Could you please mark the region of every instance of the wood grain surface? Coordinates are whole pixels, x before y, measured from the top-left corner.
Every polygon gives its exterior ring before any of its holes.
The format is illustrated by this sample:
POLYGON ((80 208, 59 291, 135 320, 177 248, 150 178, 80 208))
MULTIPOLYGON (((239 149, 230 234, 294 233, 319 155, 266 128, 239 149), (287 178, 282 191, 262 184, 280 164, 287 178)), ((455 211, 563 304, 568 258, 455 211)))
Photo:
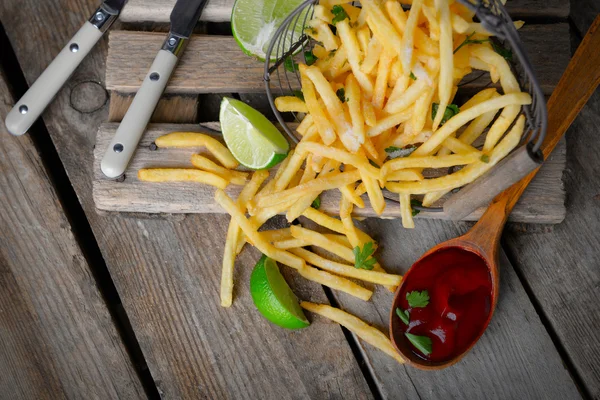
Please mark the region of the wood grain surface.
MULTIPOLYGON (((132 399, 144 397, 143 389, 82 252, 73 235, 68 221, 34 145, 28 136, 11 137, 2 123, 0 127, 0 303, 0 397, 7 399, 52 399, 65 398, 132 399)), ((9 92, 3 74, 0 69, 0 120, 3 121, 14 101, 9 92)))
MULTIPOLYGON (((228 220, 227 216, 195 215, 180 219, 148 218, 127 218, 122 215, 99 215, 92 200, 93 151, 97 129, 108 118, 107 106, 93 113, 83 114, 72 107, 69 100, 72 83, 104 76, 107 45, 103 39, 84 61, 44 114, 44 121, 73 186, 81 202, 160 394, 167 399, 184 398, 229 399, 248 398, 280 399, 329 398, 367 399, 373 397, 341 329, 334 325, 323 325, 297 332, 287 332, 267 322, 258 312, 252 302, 247 285, 249 274, 259 255, 251 251, 245 251, 236 267, 235 303, 231 310, 219 307, 219 292, 221 261, 228 220)), ((0 17, 28 81, 32 83, 98 4, 92 0, 60 0, 50 3, 38 0, 0 2, 0 17), (44 42, 31 37, 46 37, 44 42)), ((289 280, 300 297, 314 296, 321 302, 327 301, 322 288, 303 280, 289 280)))
MULTIPOLYGON (((552 0, 541 2, 538 0, 507 0, 507 8, 513 18, 547 17, 566 18, 569 13, 569 3, 561 0, 552 0)), ((165 23, 169 21, 169 15, 176 0, 130 0, 123 12, 120 18, 125 22, 149 21, 165 23)), ((219 22, 225 22, 230 20, 231 12, 235 0, 210 0, 200 20, 219 22)))
MULTIPOLYGON (((246 55, 241 51, 234 38, 229 36, 216 36, 198 35, 193 36, 167 86, 165 93, 218 93, 227 92, 250 93, 264 93, 265 89, 263 78, 264 64, 246 55)), ((109 35, 109 49, 106 71, 106 89, 124 93, 137 91, 155 57, 155 52, 148 49, 160 49, 165 35, 160 33, 125 31, 112 31, 109 35)), ((548 25, 525 25, 520 31, 521 39, 533 65, 540 85, 546 94, 551 93, 569 61, 569 26, 565 23, 548 25)), ((473 91, 489 84, 489 79, 483 77, 465 85, 461 89, 473 91)), ((291 80, 293 90, 299 88, 298 80, 291 80)))
MULTIPOLYGON (((104 153, 117 128, 117 124, 104 124, 99 128, 94 155, 94 178, 93 193, 96 206, 99 210, 110 211, 152 213, 220 213, 225 212, 214 201, 214 188, 207 185, 184 183, 154 183, 140 182, 137 178, 137 172, 140 168, 163 167, 191 167, 190 160, 191 155, 198 152, 206 155, 206 149, 159 149, 155 151, 150 150, 150 145, 159 136, 172 131, 203 131, 198 125, 182 125, 154 124, 149 126, 125 174, 125 181, 119 182, 106 178, 102 173, 99 166, 104 153)), ((564 219, 565 213, 562 177, 566 156, 564 142, 547 161, 536 180, 531 184, 511 215, 510 220, 514 222, 557 223, 564 219)), ((322 196, 322 210, 336 215, 339 207, 339 191, 331 191, 322 196)), ((388 204, 382 217, 400 217, 398 202, 387 200, 388 204)), ((368 204, 364 209, 355 208, 355 216, 377 216, 368 204)), ((443 213, 422 213, 421 217, 444 219, 449 217, 443 213)), ((237 196, 241 190, 240 186, 230 185, 227 191, 231 196, 237 196)), ((484 210, 480 209, 465 219, 477 220, 484 210)), ((219 123, 210 123, 203 125, 214 130, 219 130, 219 123)))
MULTIPOLYGON (((159 101, 150 121, 154 122, 187 123, 196 121, 198 117, 198 95, 164 95, 159 101)), ((134 93, 122 94, 113 91, 110 95, 110 100, 108 120, 112 122, 120 122, 123 118, 132 102, 134 97, 134 93)))

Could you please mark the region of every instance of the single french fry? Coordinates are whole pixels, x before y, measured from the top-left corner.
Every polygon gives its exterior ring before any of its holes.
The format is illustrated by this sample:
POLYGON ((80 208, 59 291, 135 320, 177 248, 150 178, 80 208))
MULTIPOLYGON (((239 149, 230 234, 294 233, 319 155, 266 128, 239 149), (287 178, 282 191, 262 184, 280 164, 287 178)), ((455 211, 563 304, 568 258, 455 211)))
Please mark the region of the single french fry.
POLYGON ((285 167, 280 175, 275 177, 275 181, 273 189, 274 192, 278 192, 288 187, 295 176, 299 170, 306 157, 306 154, 300 153, 296 150, 297 151, 292 150, 288 156, 290 159, 290 161, 285 167))
POLYGON ((384 50, 381 55, 378 66, 377 76, 373 92, 372 103, 376 109, 382 110, 385 100, 386 91, 388 87, 388 80, 390 72, 390 69, 392 62, 396 56, 395 52, 393 53, 387 50, 384 50))
POLYGON ((367 126, 372 127, 376 125, 377 121, 377 117, 373 106, 369 100, 366 96, 363 96, 361 100, 361 105, 363 112, 365 123, 367 126))
POLYGON ((350 242, 347 236, 343 234, 324 234, 326 237, 333 241, 352 249, 353 247, 350 242))
POLYGON ((307 114, 302 120, 298 126, 297 125, 296 131, 302 136, 304 136, 309 128, 314 125, 314 120, 312 115, 311 114, 307 114))
POLYGON ((327 238, 326 236, 318 232, 303 228, 297 225, 290 226, 292 237, 302 240, 310 245, 320 247, 329 252, 353 264, 355 261, 355 257, 352 250, 347 247, 327 238))
MULTIPOLYGON (((389 100, 388 101, 384 109, 384 111, 390 114, 395 114, 405 110, 415 103, 415 102, 422 94, 427 85, 426 81, 422 79, 417 79, 417 81, 410 81, 414 82, 401 94, 396 97, 389 100)), ((394 96, 394 92, 392 92, 392 96, 394 96)))
POLYGON ((424 179, 422 173, 417 169, 405 169, 401 170, 398 170, 390 172, 386 175, 386 181, 420 181, 424 179))
POLYGON ((319 178, 313 180, 297 186, 293 188, 265 196, 257 196, 257 205, 260 207, 268 207, 287 202, 291 200, 296 201, 299 196, 314 192, 319 192, 331 189, 335 189, 357 181, 357 180, 361 178, 359 169, 354 171, 341 173, 337 175, 329 177, 319 178))
POLYGON ((412 132, 413 136, 421 132, 424 128, 428 118, 430 114, 430 109, 435 90, 434 88, 430 87, 424 90, 426 91, 417 99, 414 105, 411 123, 412 132))
POLYGON ((345 196, 341 196, 340 200, 339 211, 340 218, 343 220, 346 217, 350 217, 352 213, 353 209, 353 205, 345 196))
MULTIPOLYGON (((481 153, 476 148, 456 138, 451 136, 446 139, 443 143, 444 147, 453 153, 460 154, 477 153, 481 153)), ((445 156, 445 154, 439 154, 438 152, 438 156, 445 156)))
MULTIPOLYGON (((361 28, 357 29, 356 33, 357 39, 359 43, 361 51, 364 55, 366 55, 371 39, 371 34, 370 30, 368 26, 364 26, 361 28)), ((361 71, 362 69, 362 64, 361 66, 361 71)), ((364 65, 364 61, 363 59, 363 63, 364 65)))
POLYGON ((361 70, 361 66, 360 64, 363 58, 358 41, 356 37, 355 31, 350 28, 349 21, 344 20, 336 23, 337 32, 340 38, 348 53, 348 58, 353 74, 364 92, 369 96, 371 96, 373 92, 373 85, 368 76, 361 70))
POLYGON ((333 289, 342 291, 366 301, 370 299, 373 293, 372 291, 361 286, 345 278, 337 276, 325 271, 321 271, 315 268, 306 265, 298 271, 300 275, 307 279, 329 287, 333 289))
POLYGON ((288 239, 291 239, 292 237, 290 230, 290 228, 280 228, 282 229, 268 230, 260 232, 265 240, 271 243, 288 239))
POLYGON ((412 210, 410 200, 410 194, 401 193, 399 196, 400 208, 401 212, 402 224, 404 228, 409 229, 414 229, 415 226, 412 214, 412 210))
POLYGON ((459 110, 464 111, 493 97, 498 95, 496 88, 487 88, 480 91, 474 95, 466 102, 461 106, 459 110))
POLYGON ((508 106, 502 110, 502 111, 487 133, 483 149, 484 152, 487 152, 493 149, 493 148, 504 134, 508 128, 513 122, 520 112, 522 107, 518 106, 508 106))
POLYGON ((226 238, 222 266, 222 270, 220 292, 221 307, 231 307, 233 300, 233 288, 234 284, 233 279, 233 274, 235 261, 237 241, 237 237, 239 233, 239 227, 233 218, 232 218, 229 225, 226 238))
POLYGON ((378 180, 379 174, 378 169, 369 164, 366 158, 363 156, 356 155, 343 150, 329 147, 313 142, 302 142, 296 147, 296 152, 309 153, 314 154, 338 161, 342 163, 351 165, 360 170, 364 170, 366 174, 378 180))
POLYGON ((244 172, 232 170, 222 167, 218 165, 209 159, 198 154, 194 154, 191 158, 191 162, 194 167, 201 169, 205 171, 213 173, 227 180, 236 185, 245 185, 247 181, 248 174, 244 172))
POLYGON ((361 142, 364 143, 365 139, 364 117, 361 108, 361 91, 357 81, 352 74, 349 74, 345 81, 347 102, 352 123, 353 130, 361 142))
POLYGON ((450 11, 448 1, 436 1, 436 7, 440 17, 440 39, 439 43, 440 61, 440 69, 438 85, 439 107, 440 112, 437 113, 433 122, 433 131, 436 131, 444 115, 444 111, 448 105, 452 94, 454 65, 452 29, 450 11))
POLYGON ((229 213, 239 226, 244 233, 247 239, 264 254, 277 261, 298 270, 306 266, 304 260, 286 251, 275 248, 272 244, 265 240, 257 230, 257 226, 249 221, 244 215, 236 204, 221 190, 217 190, 215 194, 215 200, 225 211, 229 213))
POLYGON ((347 329, 355 334, 360 338, 371 345, 379 349, 393 358, 403 365, 404 361, 398 352, 394 348, 388 336, 382 332, 366 323, 358 318, 346 312, 328 305, 318 304, 302 301, 301 306, 307 310, 325 317, 343 326, 347 329))
POLYGON ((286 250, 298 248, 303 247, 310 245, 311 244, 301 239, 294 238, 292 237, 293 238, 281 239, 283 240, 274 241, 272 244, 277 248, 286 250))
POLYGON ((326 116, 317 99, 315 89, 310 79, 306 75, 306 65, 300 64, 299 69, 301 76, 302 91, 305 99, 306 104, 310 114, 313 118, 314 122, 323 141, 326 145, 331 145, 336 139, 336 135, 333 126, 326 116))
POLYGON ((366 54, 364 59, 360 67, 363 73, 368 74, 372 72, 377 64, 380 58, 380 56, 383 50, 383 47, 376 37, 372 37, 367 48, 366 54))
POLYGON ((308 109, 305 102, 299 98, 295 96, 282 96, 274 99, 275 106, 279 112, 298 112, 307 113, 308 109))
POLYGON ((379 120, 376 125, 368 129, 366 133, 368 137, 374 137, 380 135, 389 129, 394 127, 401 123, 408 121, 411 117, 411 109, 406 110, 392 114, 384 118, 379 120))
POLYGON ((381 190, 379 186, 378 181, 369 176, 363 175, 362 179, 368 194, 369 200, 373 209, 377 215, 381 215, 385 209, 386 203, 381 190))
POLYGON ((152 168, 150 169, 140 169, 138 172, 138 178, 140 181, 153 182, 194 182, 206 184, 222 189, 228 186, 228 181, 220 176, 210 172, 203 171, 196 169, 174 168, 152 168))
POLYGON ((329 260, 318 255, 308 250, 300 248, 295 249, 291 249, 290 252, 304 259, 307 263, 327 271, 335 274, 376 284, 391 286, 396 286, 400 284, 402 277, 399 275, 378 272, 371 270, 358 269, 351 265, 344 264, 329 260))
POLYGON ((210 136, 205 134, 194 132, 173 132, 157 138, 155 141, 156 146, 160 148, 169 148, 206 147, 213 156, 224 166, 230 169, 234 169, 238 167, 239 163, 233 156, 227 147, 217 140, 210 136))
POLYGON ((527 93, 512 93, 485 101, 464 111, 459 113, 446 122, 442 127, 433 133, 431 137, 412 153, 410 157, 415 157, 429 155, 436 150, 440 146, 444 140, 466 123, 487 112, 500 109, 510 105, 524 105, 531 104, 531 96, 527 93))
POLYGON ((408 168, 442 168, 460 165, 470 164, 480 159, 482 153, 476 150, 477 151, 460 154, 454 154, 443 156, 404 157, 391 160, 387 162, 382 166, 380 179, 384 180, 387 175, 392 171, 408 168))
POLYGON ((476 179, 495 165, 509 153, 519 143, 524 128, 525 118, 522 114, 511 130, 489 154, 489 160, 487 163, 482 161, 477 161, 455 173, 438 178, 428 179, 418 182, 387 183, 386 188, 394 193, 415 194, 425 194, 429 192, 448 190, 463 186, 471 182, 476 179))

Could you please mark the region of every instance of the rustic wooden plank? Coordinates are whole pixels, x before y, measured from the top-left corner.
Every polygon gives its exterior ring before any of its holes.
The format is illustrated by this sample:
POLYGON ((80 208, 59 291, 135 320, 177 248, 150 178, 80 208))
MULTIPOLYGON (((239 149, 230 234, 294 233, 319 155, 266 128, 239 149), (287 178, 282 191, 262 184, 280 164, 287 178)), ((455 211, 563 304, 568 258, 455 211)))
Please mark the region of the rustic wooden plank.
MULTIPOLYGON (((542 2, 538 0, 507 0, 507 8, 513 18, 549 17, 560 18, 566 18, 569 14, 569 1, 553 0, 542 2)), ((169 15, 176 0, 130 0, 123 12, 121 16, 121 21, 128 22, 151 21, 165 23, 169 22, 169 15)), ((210 0, 201 18, 206 21, 225 22, 230 20, 231 12, 235 0, 210 0)))
POLYGON ((599 153, 598 128, 600 124, 600 93, 598 89, 584 108, 567 133, 568 154, 565 184, 568 193, 567 218, 549 233, 513 232, 505 237, 505 247, 520 273, 528 282, 531 292, 542 309, 552 329, 567 353, 590 398, 600 398, 600 350, 597 338, 597 329, 600 324, 600 311, 596 306, 600 301, 599 281, 600 249, 600 164, 594 155, 599 153))
MULTIPOLYGON (((264 70, 263 63, 245 55, 231 36, 193 36, 185 52, 166 89, 166 93, 220 93, 227 92, 250 93, 263 93, 265 89, 263 78, 264 70)), ((155 57, 154 53, 148 49, 160 49, 165 34, 159 33, 125 31, 112 31, 109 36, 109 51, 107 60, 106 85, 108 89, 124 93, 137 91, 155 57)), ((567 23, 549 25, 526 25, 520 30, 521 38, 536 72, 536 76, 545 93, 551 93, 571 58, 567 23)), ((488 85, 489 81, 478 80, 465 86, 470 90, 488 85)), ((292 89, 298 89, 298 81, 292 81, 292 89)))
POLYGON ((571 6, 570 13, 570 17, 577 29, 580 36, 583 37, 591 25, 597 15, 600 14, 600 2, 592 0, 576 0, 571 6))
MULTIPOLYGON (((198 117, 198 95, 165 95, 160 99, 154 112, 151 118, 151 122, 186 123, 191 123, 196 121, 198 117)), ((134 97, 134 93, 122 94, 115 92, 111 92, 108 120, 114 122, 118 122, 122 120, 132 102, 134 97)))
MULTIPOLYGON (((367 345, 361 343, 361 348, 370 367, 376 371, 375 375, 384 399, 448 399, 452 398, 465 399, 491 398, 496 399, 571 399, 580 398, 576 387, 564 366, 560 357, 509 262, 502 252, 501 259, 500 298, 494 317, 486 332, 472 351, 456 365, 440 371, 423 371, 398 365, 387 356, 367 345)), ((444 221, 418 220, 414 230, 403 229, 399 221, 387 221, 369 219, 360 225, 377 240, 382 249, 376 254, 382 265, 389 271, 402 274, 427 250, 437 244, 466 232, 470 224, 444 221)), ((386 331, 393 294, 378 286, 371 301, 367 303, 357 301, 342 293, 335 293, 336 299, 344 309, 367 320, 386 331)))
MULTIPOLYGON (((153 213, 222 213, 223 211, 214 201, 214 188, 206 185, 175 183, 148 184, 137 179, 137 172, 140 168, 155 167, 191 167, 190 160, 191 155, 196 152, 207 153, 205 149, 160 149, 156 151, 150 150, 150 145, 159 136, 172 131, 204 131, 201 127, 194 125, 182 125, 154 124, 149 126, 125 174, 126 178, 123 182, 107 179, 102 173, 99 166, 102 157, 116 130, 117 124, 103 124, 98 132, 94 154, 94 174, 93 197, 98 209, 108 211, 153 213)), ((564 190, 561 182, 565 159, 565 146, 563 141, 546 163, 538 176, 526 191, 509 219, 514 222, 557 223, 563 220, 565 215, 564 198, 564 190)), ((331 191, 322 197, 322 210, 336 215, 339 205, 338 191, 331 191)), ((390 200, 382 217, 399 217, 400 211, 397 203, 390 200)), ((368 206, 363 209, 355 208, 355 215, 367 217, 375 216, 373 210, 368 206)), ((443 213, 423 213, 418 216, 443 219, 448 217, 443 213)), ((242 188, 238 186, 231 185, 227 190, 230 195, 237 196, 242 188)), ((466 219, 477 220, 482 214, 483 210, 478 210, 466 219)), ((216 130, 220 129, 218 123, 208 123, 206 127, 216 130)))
MULTIPOLYGON (((371 398, 370 391, 341 330, 317 327, 295 332, 288 332, 265 321, 255 309, 247 288, 248 275, 259 255, 247 250, 237 265, 235 303, 232 309, 221 309, 218 297, 221 257, 228 218, 224 216, 196 215, 177 220, 126 218, 119 215, 98 215, 92 199, 93 151, 97 129, 107 116, 106 108, 83 116, 69 106, 68 91, 62 90, 44 115, 44 121, 73 186, 78 195, 121 298, 159 391, 164 398, 341 398, 358 399, 371 398)), ((96 0, 58 0, 51 3, 40 0, 30 0, 21 2, 0 2, 0 16, 28 81, 32 82, 97 5, 96 0), (32 38, 49 38, 43 41, 32 38)), ((102 40, 75 73, 71 80, 84 80, 104 73, 107 44, 102 40)), ((298 283, 289 280, 301 297, 308 291, 326 301, 321 288, 302 280, 298 283)))
MULTIPOLYGON (((91 398, 144 398, 144 392, 135 370, 80 248, 74 237, 69 223, 34 145, 28 136, 16 138, 9 135, 4 124, 0 124, 0 221, 1 230, 0 251, 0 389, 3 398, 18 399, 91 398)), ((14 100, 10 95, 3 75, 0 69, 0 120, 4 120, 14 100)))

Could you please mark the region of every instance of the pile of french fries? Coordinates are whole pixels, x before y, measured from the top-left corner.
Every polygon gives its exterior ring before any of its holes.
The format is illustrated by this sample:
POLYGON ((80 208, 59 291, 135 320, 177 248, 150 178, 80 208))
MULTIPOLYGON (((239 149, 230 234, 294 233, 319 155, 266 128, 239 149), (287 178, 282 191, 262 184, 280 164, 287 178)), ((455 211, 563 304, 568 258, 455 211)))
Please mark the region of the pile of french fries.
MULTIPOLYGON (((352 216, 354 207, 366 208, 364 193, 375 212, 381 216, 386 205, 382 189, 399 194, 403 227, 414 228, 410 197, 423 194, 423 205, 430 206, 447 193, 476 179, 502 159, 519 143, 526 125, 520 106, 532 103, 530 95, 521 91, 508 63, 491 45, 488 34, 479 23, 473 22, 473 13, 453 0, 376 1, 362 0, 362 9, 350 4, 349 0, 322 0, 315 8, 314 19, 308 22, 305 32, 319 43, 313 49, 313 65, 298 64, 303 96, 286 96, 275 99, 277 109, 306 114, 296 130, 303 138, 270 178, 269 171, 256 171, 252 175, 236 170, 237 163, 227 148, 214 139, 199 133, 171 133, 156 140, 157 147, 206 147, 221 165, 199 155, 192 156, 193 169, 145 169, 139 171, 140 181, 196 181, 217 187, 215 199, 231 216, 224 250, 221 289, 221 306, 230 307, 233 299, 233 272, 236 257, 247 242, 272 259, 295 270, 304 278, 368 301, 374 292, 358 284, 355 279, 382 285, 394 291, 402 276, 388 273, 367 253, 368 269, 358 265, 358 256, 365 247, 376 248, 375 241, 355 225, 352 216), (459 106, 453 104, 459 81, 475 69, 489 72, 492 82, 500 82, 501 92, 494 88, 484 89, 459 106), (285 214, 289 223, 303 216, 333 233, 322 233, 296 225, 284 229, 258 231, 266 221, 278 214, 285 214), (329 190, 340 191, 339 219, 325 214, 312 206, 320 194, 329 190), (425 180, 422 171, 428 168, 444 168, 462 166, 455 173, 425 180), (235 201, 223 191, 228 184, 245 185, 235 201), (320 247, 332 255, 326 258, 304 247, 320 247), (485 139, 480 150, 472 144, 483 135, 485 139), (410 2, 410 11, 402 8, 410 2)), ((340 323, 365 340, 402 362, 386 335, 352 315, 330 306, 301 302, 304 308, 340 323)))

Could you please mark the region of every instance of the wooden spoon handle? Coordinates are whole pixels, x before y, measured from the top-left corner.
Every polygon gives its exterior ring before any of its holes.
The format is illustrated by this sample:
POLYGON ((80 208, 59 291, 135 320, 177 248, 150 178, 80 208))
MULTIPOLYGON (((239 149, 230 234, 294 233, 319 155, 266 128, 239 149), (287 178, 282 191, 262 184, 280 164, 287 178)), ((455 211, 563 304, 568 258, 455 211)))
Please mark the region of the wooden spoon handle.
MULTIPOLYGON (((590 28, 562 76, 547 105, 548 111, 548 125, 546 137, 541 147, 545 159, 548 157, 593 93, 600 82, 600 29, 600 14, 590 28)), ((473 229, 467 234, 473 241, 483 244, 485 239, 489 245, 496 245, 491 240, 498 240, 508 216, 529 183, 538 171, 539 167, 524 178, 498 195, 473 229)))

